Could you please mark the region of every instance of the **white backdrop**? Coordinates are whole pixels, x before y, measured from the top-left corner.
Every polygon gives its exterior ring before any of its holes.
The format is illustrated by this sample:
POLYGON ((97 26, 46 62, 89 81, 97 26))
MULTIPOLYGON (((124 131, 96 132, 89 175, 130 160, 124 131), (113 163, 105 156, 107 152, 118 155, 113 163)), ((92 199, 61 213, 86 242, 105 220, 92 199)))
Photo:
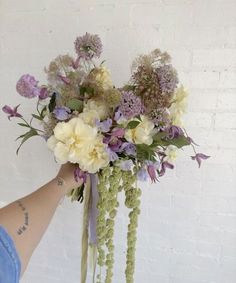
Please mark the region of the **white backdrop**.
MULTIPOLYGON (((201 169, 187 156, 192 152, 188 150, 178 158, 176 169, 170 172, 156 185, 143 185, 142 212, 140 219, 137 250, 136 283, 152 282, 157 283, 236 283, 236 277, 236 110, 236 0, 86 0, 23 0, 19 1, 7 0, 0 0, 0 99, 1 107, 6 104, 13 105, 22 104, 21 110, 29 114, 33 111, 34 102, 17 96, 14 85, 22 73, 31 73, 43 82, 46 80, 42 69, 59 53, 73 53, 73 44, 75 37, 86 32, 97 33, 101 36, 104 44, 103 56, 112 72, 117 87, 129 78, 131 60, 140 53, 148 52, 157 47, 167 51, 172 55, 174 64, 179 72, 181 80, 190 91, 189 110, 185 118, 187 128, 190 134, 201 146, 200 150, 213 157, 204 163, 201 169)), ((80 283, 80 247, 82 206, 65 200, 58 210, 45 236, 38 247, 23 278, 21 283, 80 283)), ((14 155, 17 145, 13 140, 22 132, 13 122, 9 122, 4 114, 0 113, 1 138, 0 181, 0 201, 7 203, 33 191, 54 176, 58 168, 43 141, 34 137, 20 152, 19 156, 14 155)), ((126 236, 127 212, 122 206, 118 216, 116 236, 116 265, 114 283, 124 283, 125 241, 126 236)))

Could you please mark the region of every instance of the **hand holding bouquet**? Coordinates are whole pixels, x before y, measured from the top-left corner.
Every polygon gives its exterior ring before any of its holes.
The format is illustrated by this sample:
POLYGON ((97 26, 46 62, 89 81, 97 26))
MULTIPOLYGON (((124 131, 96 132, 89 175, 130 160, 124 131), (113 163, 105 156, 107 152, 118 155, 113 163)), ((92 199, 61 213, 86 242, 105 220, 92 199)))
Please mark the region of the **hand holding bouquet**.
POLYGON ((146 181, 150 179, 155 182, 164 175, 167 169, 173 169, 177 151, 185 146, 193 147, 194 154, 191 158, 197 161, 200 167, 201 161, 209 157, 196 151, 193 141, 183 127, 181 116, 185 111, 187 94, 183 86, 179 85, 177 73, 172 65, 170 56, 166 53, 156 49, 149 54, 140 56, 132 63, 132 73, 128 83, 119 89, 114 86, 109 72, 103 63, 96 65, 94 60, 100 57, 102 50, 102 44, 99 36, 86 33, 85 35, 76 39, 75 48, 77 55, 75 59, 68 55, 60 55, 45 69, 48 81, 47 85, 42 85, 32 76, 28 74, 22 76, 17 83, 16 89, 19 94, 28 98, 36 98, 37 102, 36 108, 37 113, 32 115, 32 120, 28 123, 18 111, 19 105, 14 108, 5 105, 2 110, 7 113, 9 118, 16 117, 22 120, 19 125, 28 129, 26 133, 20 136, 21 142, 19 149, 24 142, 33 136, 37 135, 45 139, 49 148, 53 152, 56 162, 63 164, 68 162, 79 165, 74 171, 75 179, 83 179, 83 185, 74 189, 68 194, 73 200, 83 201, 85 192, 85 207, 81 282, 86 282, 86 263, 88 236, 88 226, 90 226, 90 242, 97 253, 97 264, 101 267, 106 267, 105 276, 101 272, 97 276, 97 282, 112 282, 114 259, 114 244, 113 239, 115 222, 118 206, 118 192, 125 191, 125 204, 130 211, 129 216, 130 222, 128 226, 127 243, 126 282, 133 283, 133 279, 135 263, 135 245, 137 238, 137 229, 141 191, 137 185, 137 180, 146 181), (35 120, 39 121, 40 129, 33 126, 35 120))

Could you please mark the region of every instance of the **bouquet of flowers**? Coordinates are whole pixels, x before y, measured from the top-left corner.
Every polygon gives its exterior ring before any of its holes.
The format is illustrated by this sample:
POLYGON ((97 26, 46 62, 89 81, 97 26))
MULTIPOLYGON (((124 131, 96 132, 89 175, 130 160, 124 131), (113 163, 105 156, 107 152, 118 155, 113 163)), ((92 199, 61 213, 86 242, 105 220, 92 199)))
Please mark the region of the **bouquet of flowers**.
POLYGON ((201 160, 210 157, 195 151, 195 144, 183 127, 181 116, 185 112, 187 92, 179 83, 177 73, 171 63, 171 59, 168 53, 156 49, 149 54, 140 56, 133 62, 131 76, 127 84, 120 88, 114 86, 109 72, 104 63, 95 64, 95 59, 100 57, 102 50, 102 44, 99 36, 87 33, 75 40, 76 59, 66 55, 60 55, 45 68, 48 84, 42 85, 31 75, 27 74, 22 76, 17 83, 16 89, 19 94, 28 98, 36 98, 36 112, 28 123, 18 111, 19 105, 13 108, 5 105, 2 110, 8 114, 8 118, 16 117, 22 120, 18 124, 28 130, 17 138, 21 140, 17 153, 23 143, 33 136, 39 136, 45 139, 48 147, 53 152, 56 162, 63 164, 69 162, 79 165, 74 171, 75 179, 83 179, 83 184, 79 187, 72 190, 69 195, 71 199, 85 202, 81 277, 81 282, 86 283, 88 243, 92 244, 97 264, 101 267, 96 277, 96 282, 112 282, 114 261, 114 251, 115 245, 113 240, 116 216, 118 208, 118 193, 123 191, 125 195, 125 205, 130 210, 127 237, 127 257, 125 274, 127 283, 134 283, 135 257, 135 246, 137 238, 138 217, 140 213, 140 202, 141 192, 137 184, 138 180, 156 182, 165 174, 166 170, 174 168, 173 162, 176 157, 177 151, 185 146, 192 146, 194 153, 192 159, 197 161, 200 168, 201 160), (35 120, 39 121, 37 128, 33 125, 35 120), (106 272, 102 273, 104 267, 106 272))

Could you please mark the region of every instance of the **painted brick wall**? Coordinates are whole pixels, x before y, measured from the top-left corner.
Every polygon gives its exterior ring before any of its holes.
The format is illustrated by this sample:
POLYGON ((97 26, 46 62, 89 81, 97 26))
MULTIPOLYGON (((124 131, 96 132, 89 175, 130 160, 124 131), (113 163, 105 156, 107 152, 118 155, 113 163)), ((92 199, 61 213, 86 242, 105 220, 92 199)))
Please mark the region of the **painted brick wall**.
MULTIPOLYGON (((21 74, 29 72, 44 82, 43 67, 59 53, 73 52, 73 42, 76 36, 82 34, 86 31, 100 34, 104 44, 104 56, 118 86, 129 78, 129 68, 132 60, 137 54, 149 51, 156 47, 169 51, 172 55, 174 64, 178 70, 182 81, 190 91, 189 104, 189 111, 185 118, 186 127, 191 135, 201 146, 201 151, 212 156, 210 160, 204 163, 200 171, 188 157, 190 150, 180 156, 175 170, 169 173, 156 186, 142 185, 143 190, 142 213, 140 219, 135 283, 236 283, 236 74, 236 0, 113 0, 43 0, 39 1, 25 0, 18 1, 8 0, 0 0, 0 105, 22 103, 22 109, 27 112, 33 111, 33 102, 24 100, 16 94, 15 83, 21 74)), ((80 270, 81 206, 65 200, 59 208, 46 234, 33 256, 22 283, 79 283, 80 270)), ((15 154, 16 144, 12 141, 21 131, 17 126, 9 123, 5 116, 0 112, 1 137, 0 142, 1 153, 0 166, 0 200, 5 204, 33 191, 54 176, 58 169, 42 141, 33 139, 24 147, 17 158, 15 154)), ((127 211, 121 206, 117 223, 120 229, 116 231, 116 256, 115 283, 124 283, 125 239, 127 219, 127 211)))

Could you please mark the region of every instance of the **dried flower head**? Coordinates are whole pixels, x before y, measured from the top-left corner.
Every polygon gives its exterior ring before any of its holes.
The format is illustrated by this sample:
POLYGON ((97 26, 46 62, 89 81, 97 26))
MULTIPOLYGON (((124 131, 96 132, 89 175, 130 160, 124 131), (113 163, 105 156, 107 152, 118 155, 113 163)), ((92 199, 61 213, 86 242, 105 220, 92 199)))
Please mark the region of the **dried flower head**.
POLYGON ((91 60, 91 59, 96 57, 99 58, 102 52, 102 43, 100 38, 98 35, 94 35, 87 33, 83 36, 77 37, 74 44, 75 44, 75 48, 76 52, 80 58, 82 58, 86 60, 91 60))
POLYGON ((175 90, 179 81, 178 79, 176 70, 174 69, 172 65, 165 65, 156 69, 156 73, 158 77, 160 89, 162 93, 172 94, 175 90))

